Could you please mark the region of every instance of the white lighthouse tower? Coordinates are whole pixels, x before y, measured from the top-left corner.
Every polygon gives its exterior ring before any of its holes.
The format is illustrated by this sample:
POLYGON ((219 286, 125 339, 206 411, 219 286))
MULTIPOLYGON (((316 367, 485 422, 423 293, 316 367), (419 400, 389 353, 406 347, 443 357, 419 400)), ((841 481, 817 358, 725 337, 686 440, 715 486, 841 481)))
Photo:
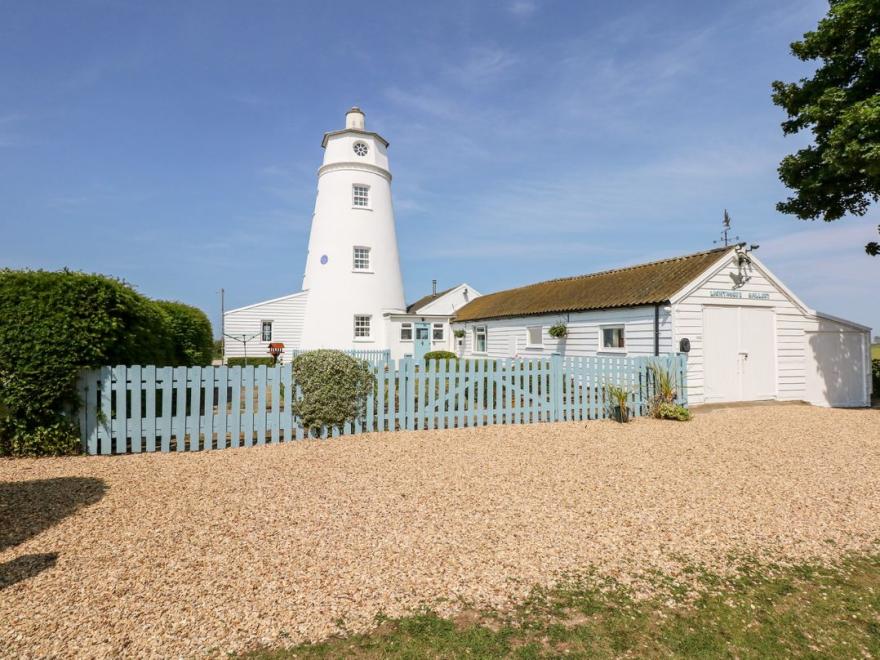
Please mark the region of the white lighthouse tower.
POLYGON ((322 144, 325 150, 323 163, 318 172, 318 189, 309 242, 303 286, 307 294, 300 345, 302 349, 332 348, 339 349, 386 349, 388 345, 386 314, 406 310, 396 236, 387 148, 389 144, 381 135, 365 130, 365 114, 356 106, 346 113, 345 129, 325 133, 322 144))

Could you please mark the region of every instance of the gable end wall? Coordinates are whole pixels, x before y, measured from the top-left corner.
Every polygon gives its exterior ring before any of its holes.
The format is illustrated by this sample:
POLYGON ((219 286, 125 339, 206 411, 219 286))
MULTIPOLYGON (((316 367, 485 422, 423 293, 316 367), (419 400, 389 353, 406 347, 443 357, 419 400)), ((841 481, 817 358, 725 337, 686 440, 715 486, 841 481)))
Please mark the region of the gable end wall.
POLYGON ((673 342, 676 346, 681 338, 687 337, 691 343, 691 349, 688 359, 688 396, 691 403, 702 403, 704 394, 703 317, 703 306, 748 306, 770 308, 775 312, 776 397, 780 400, 801 400, 805 398, 806 378, 805 329, 809 322, 807 315, 757 264, 753 266, 750 280, 738 290, 744 295, 742 299, 729 299, 712 296, 711 291, 734 291, 732 275, 738 275, 738 269, 729 258, 713 275, 673 306, 673 342), (769 300, 752 300, 747 297, 750 292, 769 294, 769 300))

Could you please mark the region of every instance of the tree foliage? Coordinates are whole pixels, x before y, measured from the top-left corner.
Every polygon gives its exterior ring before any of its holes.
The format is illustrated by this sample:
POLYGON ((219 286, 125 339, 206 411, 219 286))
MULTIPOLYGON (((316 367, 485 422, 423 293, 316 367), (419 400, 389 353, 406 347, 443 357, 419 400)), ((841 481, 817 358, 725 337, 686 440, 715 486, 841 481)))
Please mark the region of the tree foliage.
MULTIPOLYGON (((820 21, 816 30, 806 33, 802 40, 791 44, 792 54, 804 61, 818 61, 819 65, 813 76, 794 83, 775 81, 773 85, 773 102, 785 110, 789 118, 781 124, 785 134, 795 134, 808 129, 813 133, 814 143, 783 159, 778 170, 780 178, 795 194, 777 205, 778 210, 805 219, 837 220, 847 214, 863 216, 872 202, 880 200, 880 3, 876 0, 830 0, 829 14, 820 21)), ((877 241, 866 245, 867 253, 875 255, 880 251, 877 241)))
POLYGON ((374 388, 375 378, 371 367, 368 362, 335 350, 316 350, 303 353, 294 358, 292 364, 293 376, 303 395, 294 402, 294 412, 301 417, 305 428, 315 430, 327 427, 341 427, 347 422, 353 421, 364 413, 367 398, 374 388))

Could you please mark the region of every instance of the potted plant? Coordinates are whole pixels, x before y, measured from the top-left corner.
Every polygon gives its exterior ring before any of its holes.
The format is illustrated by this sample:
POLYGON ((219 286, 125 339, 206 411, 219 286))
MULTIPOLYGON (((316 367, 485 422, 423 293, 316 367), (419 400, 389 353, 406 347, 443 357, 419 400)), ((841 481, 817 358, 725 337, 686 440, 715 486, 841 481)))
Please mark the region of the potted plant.
POLYGON ((465 336, 465 330, 463 329, 455 329, 453 332, 454 337, 455 337, 460 340, 464 338, 465 336))
POLYGON ((549 328, 548 333, 551 337, 558 339, 565 339, 567 336, 567 325, 563 322, 558 322, 549 328))
POLYGON ((629 392, 626 388, 610 385, 606 385, 607 397, 612 418, 621 423, 625 423, 629 421, 629 408, 628 404, 629 392))

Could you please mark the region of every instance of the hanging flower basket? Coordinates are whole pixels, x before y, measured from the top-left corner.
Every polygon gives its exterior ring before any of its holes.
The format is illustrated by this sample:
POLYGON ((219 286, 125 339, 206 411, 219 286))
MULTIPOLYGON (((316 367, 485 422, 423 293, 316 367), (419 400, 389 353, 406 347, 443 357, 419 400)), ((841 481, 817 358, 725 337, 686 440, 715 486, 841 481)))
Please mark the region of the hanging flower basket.
POLYGON ((560 323, 555 324, 549 328, 548 332, 550 336, 559 339, 564 339, 568 333, 566 324, 560 322, 560 323))

